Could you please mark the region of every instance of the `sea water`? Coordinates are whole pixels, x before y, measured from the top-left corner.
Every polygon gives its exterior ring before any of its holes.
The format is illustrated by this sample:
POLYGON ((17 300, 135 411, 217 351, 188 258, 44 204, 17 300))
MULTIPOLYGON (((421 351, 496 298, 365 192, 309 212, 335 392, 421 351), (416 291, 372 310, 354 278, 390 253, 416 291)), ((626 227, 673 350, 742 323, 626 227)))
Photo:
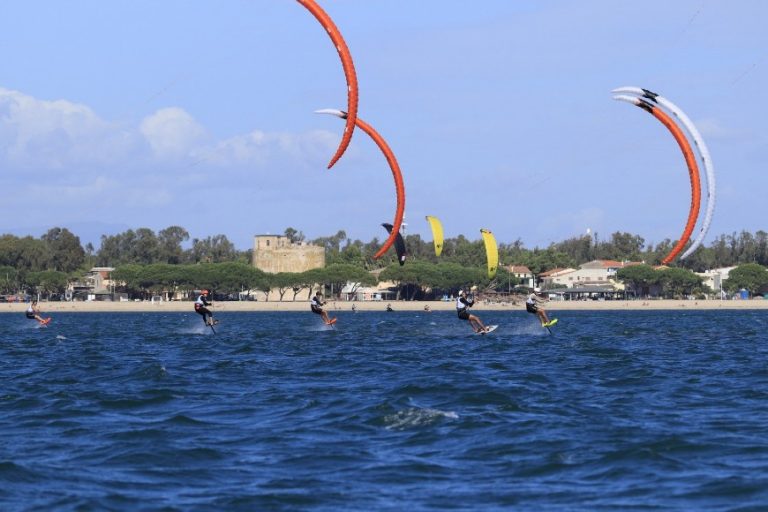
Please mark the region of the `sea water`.
POLYGON ((501 326, 489 336, 475 336, 467 323, 446 312, 341 313, 335 329, 326 328, 310 313, 221 313, 216 335, 193 313, 99 314, 55 314, 50 327, 40 328, 20 315, 0 315, 0 504, 2 510, 616 510, 766 510, 768 502, 768 313, 757 311, 661 311, 561 312, 552 336, 525 312, 477 312, 483 320, 501 326))

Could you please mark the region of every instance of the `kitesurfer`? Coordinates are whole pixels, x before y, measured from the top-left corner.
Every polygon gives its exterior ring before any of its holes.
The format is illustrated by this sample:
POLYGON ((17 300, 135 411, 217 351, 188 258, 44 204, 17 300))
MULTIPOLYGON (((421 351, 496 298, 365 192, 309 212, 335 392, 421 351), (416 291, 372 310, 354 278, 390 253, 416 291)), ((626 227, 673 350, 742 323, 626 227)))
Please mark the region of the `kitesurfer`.
POLYGON ((46 323, 46 319, 42 318, 38 304, 36 300, 31 302, 25 312, 26 319, 36 320, 42 324, 46 323))
POLYGON ((310 304, 312 312, 320 315, 326 325, 331 323, 330 319, 326 311, 321 307, 326 304, 323 300, 323 295, 319 290, 312 299, 310 304))
POLYGON ((477 316, 472 314, 468 311, 475 303, 474 298, 468 298, 463 290, 459 290, 456 305, 458 318, 462 320, 468 320, 472 328, 475 333, 488 332, 488 329, 477 316))
POLYGON ((195 312, 201 315, 206 326, 211 326, 219 322, 214 322, 212 312, 207 308, 212 304, 208 300, 209 295, 209 291, 204 289, 201 293, 196 300, 194 304, 194 308, 195 312))
POLYGON ((392 312, 394 311, 390 303, 388 303, 386 307, 386 311, 388 312, 392 312))
POLYGON ((529 294, 526 300, 526 312, 537 315, 543 327, 548 327, 554 324, 555 321, 550 321, 545 310, 540 306, 549 301, 548 295, 546 292, 542 292, 540 288, 536 287, 531 294, 529 294))

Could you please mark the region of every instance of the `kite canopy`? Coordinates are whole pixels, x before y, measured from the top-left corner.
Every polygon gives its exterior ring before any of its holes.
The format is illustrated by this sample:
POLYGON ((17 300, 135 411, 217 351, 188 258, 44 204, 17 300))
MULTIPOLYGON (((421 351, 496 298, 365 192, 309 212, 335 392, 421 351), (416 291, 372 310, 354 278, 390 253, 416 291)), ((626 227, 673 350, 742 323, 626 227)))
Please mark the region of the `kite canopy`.
POLYGON ((671 117, 655 104, 647 99, 619 94, 614 96, 615 100, 624 101, 635 105, 648 112, 661 122, 672 134, 682 151, 688 168, 691 186, 691 203, 688 218, 683 232, 678 241, 666 257, 662 259, 662 264, 668 264, 675 258, 689 240, 696 223, 700 210, 701 188, 700 177, 698 167, 694 153, 684 133, 671 117))
POLYGON ((326 30, 336 49, 341 60, 348 88, 347 113, 345 129, 339 145, 328 166, 329 169, 339 160, 349 146, 356 123, 358 107, 358 84, 355 70, 351 55, 344 39, 335 24, 327 13, 313 0, 296 0, 303 6, 317 19, 326 30))
MULTIPOLYGON (((393 224, 394 229, 390 231, 390 235, 379 250, 373 257, 378 260, 395 242, 395 239, 399 234, 403 219, 405 203, 405 195, 404 184, 401 172, 395 156, 384 139, 373 127, 359 118, 356 118, 356 125, 372 138, 384 155, 389 165, 395 184, 397 202, 395 216, 393 224)), ((322 109, 314 112, 316 113, 334 115, 343 119, 348 119, 348 113, 334 109, 322 109)))
POLYGON ((496 274, 498 266, 498 252, 497 243, 494 236, 491 231, 484 229, 480 229, 485 246, 487 261, 487 270, 489 279, 493 279, 496 274))
POLYGON ((684 111, 668 99, 653 92, 639 87, 629 86, 615 89, 611 92, 615 94, 627 93, 648 99, 659 105, 668 111, 680 121, 694 142, 694 146, 698 149, 700 159, 704 167, 707 185, 707 205, 699 233, 689 248, 681 255, 681 259, 687 258, 700 247, 709 230, 713 216, 716 200, 716 181, 714 168, 709 151, 699 131, 684 111))
POLYGON ((406 249, 404 240, 402 236, 399 231, 394 231, 392 225, 388 223, 383 223, 382 226, 386 229, 390 236, 395 235, 395 247, 398 260, 400 266, 404 265, 406 257, 406 249))
POLYGON ((433 236, 433 240, 435 252, 436 257, 440 257, 443 247, 444 239, 443 228, 441 223, 439 219, 433 216, 426 216, 426 220, 429 222, 433 236))

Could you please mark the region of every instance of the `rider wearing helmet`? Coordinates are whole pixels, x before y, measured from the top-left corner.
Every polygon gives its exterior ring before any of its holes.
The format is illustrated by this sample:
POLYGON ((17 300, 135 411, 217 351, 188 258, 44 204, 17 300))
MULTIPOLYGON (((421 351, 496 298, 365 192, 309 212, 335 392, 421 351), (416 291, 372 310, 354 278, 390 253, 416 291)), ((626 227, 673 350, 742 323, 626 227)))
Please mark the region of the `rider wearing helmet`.
POLYGON ((526 300, 526 312, 537 315, 542 326, 547 327, 555 324, 556 320, 550 321, 545 310, 542 306, 544 304, 549 300, 547 292, 543 292, 540 288, 536 287, 528 296, 526 300))
POLYGON ((469 308, 473 306, 475 302, 473 298, 466 297, 465 292, 459 289, 456 305, 457 313, 459 319, 468 321, 475 333, 488 332, 488 329, 476 315, 469 313, 469 308))
POLYGON ((213 314, 208 308, 211 304, 208 300, 209 294, 209 290, 203 289, 194 304, 195 312, 201 315, 206 326, 214 325, 213 314))

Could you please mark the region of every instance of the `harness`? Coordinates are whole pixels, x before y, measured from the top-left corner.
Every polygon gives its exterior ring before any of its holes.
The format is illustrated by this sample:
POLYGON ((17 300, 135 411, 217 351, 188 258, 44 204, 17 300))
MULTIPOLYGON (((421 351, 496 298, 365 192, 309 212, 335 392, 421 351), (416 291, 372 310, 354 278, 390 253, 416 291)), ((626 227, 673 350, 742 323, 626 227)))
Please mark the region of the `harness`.
POLYGON ((456 306, 458 318, 465 320, 469 320, 469 315, 468 310, 474 303, 474 301, 468 301, 463 297, 461 296, 457 298, 456 306))

